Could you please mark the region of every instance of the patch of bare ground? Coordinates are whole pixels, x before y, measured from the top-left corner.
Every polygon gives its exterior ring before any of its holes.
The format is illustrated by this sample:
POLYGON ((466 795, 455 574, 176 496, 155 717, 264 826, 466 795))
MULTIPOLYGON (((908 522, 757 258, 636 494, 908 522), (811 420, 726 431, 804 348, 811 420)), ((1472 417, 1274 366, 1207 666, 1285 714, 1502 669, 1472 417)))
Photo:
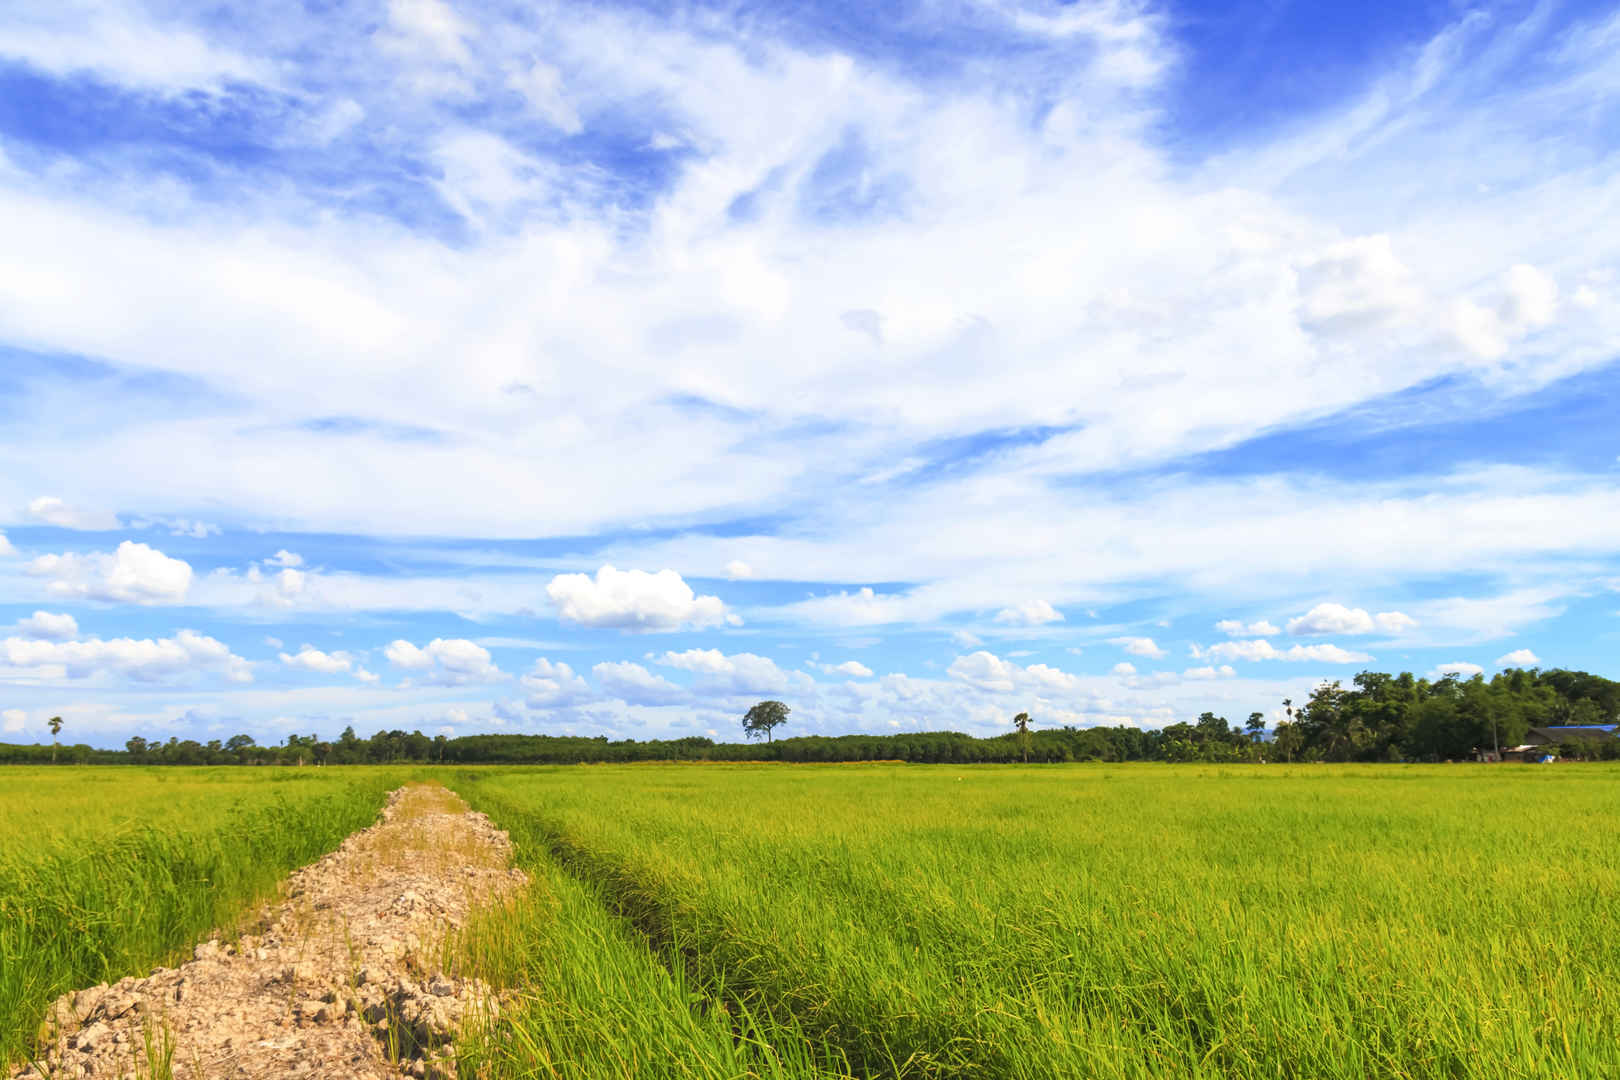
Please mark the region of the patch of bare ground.
POLYGON ((511 844, 506 834, 441 786, 417 783, 392 792, 377 824, 348 837, 336 851, 289 876, 279 905, 265 908, 256 922, 234 940, 205 941, 183 965, 65 995, 55 1002, 41 1038, 39 1059, 13 1072, 17 1080, 94 1077, 256 1078, 308 1076, 343 1078, 455 1076, 449 1043, 460 1029, 492 1013, 500 1002, 488 987, 439 968, 443 942, 477 907, 502 902, 524 884, 525 876, 510 866, 511 844))

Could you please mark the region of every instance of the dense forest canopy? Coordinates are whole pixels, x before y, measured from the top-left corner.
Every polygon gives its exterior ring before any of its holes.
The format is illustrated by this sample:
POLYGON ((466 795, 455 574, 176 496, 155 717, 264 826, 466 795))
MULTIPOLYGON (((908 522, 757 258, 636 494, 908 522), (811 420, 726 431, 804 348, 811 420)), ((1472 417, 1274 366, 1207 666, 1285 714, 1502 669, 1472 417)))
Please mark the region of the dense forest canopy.
MULTIPOLYGON (((642 741, 602 737, 496 734, 449 737, 393 730, 362 738, 349 726, 334 740, 292 734, 282 746, 260 746, 247 734, 208 742, 130 738, 122 751, 63 745, 55 754, 61 763, 204 764, 353 764, 406 762, 555 764, 681 760, 817 762, 889 760, 966 763, 1029 761, 1436 761, 1466 759, 1482 749, 1520 744, 1531 727, 1604 725, 1620 722, 1620 683, 1581 671, 1507 669, 1490 679, 1446 677, 1436 680, 1364 671, 1347 687, 1338 682, 1322 683, 1305 702, 1284 701, 1284 719, 1268 731, 1263 713, 1254 712, 1240 725, 1212 713, 1152 731, 1129 726, 1031 729, 985 738, 949 731, 880 735, 800 736, 767 743, 719 742, 703 737, 642 741)), ((1620 757, 1620 739, 1571 739, 1556 748, 1565 757, 1620 757)), ((53 746, 0 745, 0 763, 46 763, 52 759, 53 746)))

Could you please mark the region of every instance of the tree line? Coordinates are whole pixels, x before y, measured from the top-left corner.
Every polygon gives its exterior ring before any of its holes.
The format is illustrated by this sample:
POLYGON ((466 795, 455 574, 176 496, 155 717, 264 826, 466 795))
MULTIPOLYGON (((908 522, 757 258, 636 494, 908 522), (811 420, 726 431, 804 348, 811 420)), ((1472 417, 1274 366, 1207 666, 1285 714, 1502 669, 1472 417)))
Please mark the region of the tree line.
MULTIPOLYGON (((1429 679, 1364 671, 1348 687, 1337 681, 1323 683, 1303 702, 1284 701, 1284 719, 1268 730, 1264 713, 1253 712, 1239 724, 1211 712, 1155 730, 1129 726, 1040 728, 1028 713, 1020 713, 1006 734, 982 738, 952 731, 771 738, 771 728, 788 723, 786 707, 771 711, 766 744, 721 742, 702 736, 644 741, 598 737, 507 734, 429 737, 418 731, 380 731, 365 739, 348 727, 333 741, 294 733, 280 745, 261 746, 248 734, 207 741, 129 739, 122 751, 83 746, 0 746, 0 763, 104 764, 241 765, 438 763, 451 764, 561 764, 660 761, 712 761, 849 762, 891 760, 925 763, 1112 761, 1308 762, 1467 760, 1479 750, 1520 744, 1531 726, 1612 724, 1620 720, 1620 682, 1576 670, 1507 669, 1491 677, 1429 679)), ((1620 739, 1570 741, 1556 748, 1565 757, 1620 758, 1620 739)), ((760 733, 760 714, 752 710, 743 727, 750 736, 760 733)))

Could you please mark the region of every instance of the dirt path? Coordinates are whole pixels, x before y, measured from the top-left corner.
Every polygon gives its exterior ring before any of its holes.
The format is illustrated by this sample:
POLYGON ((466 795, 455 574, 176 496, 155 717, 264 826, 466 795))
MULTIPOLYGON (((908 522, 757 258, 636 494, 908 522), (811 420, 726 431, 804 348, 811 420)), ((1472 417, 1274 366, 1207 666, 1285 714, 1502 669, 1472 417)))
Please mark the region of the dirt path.
POLYGON ((415 784, 391 793, 379 823, 347 838, 338 850, 289 877, 281 904, 265 910, 259 923, 236 942, 204 942, 183 966, 66 995, 53 1005, 55 1037, 39 1065, 13 1073, 18 1078, 140 1077, 213 1078, 454 1076, 445 1046, 460 1024, 495 1002, 483 986, 449 977, 438 966, 439 945, 476 908, 509 894, 524 883, 524 874, 510 867, 509 837, 443 787, 415 784))

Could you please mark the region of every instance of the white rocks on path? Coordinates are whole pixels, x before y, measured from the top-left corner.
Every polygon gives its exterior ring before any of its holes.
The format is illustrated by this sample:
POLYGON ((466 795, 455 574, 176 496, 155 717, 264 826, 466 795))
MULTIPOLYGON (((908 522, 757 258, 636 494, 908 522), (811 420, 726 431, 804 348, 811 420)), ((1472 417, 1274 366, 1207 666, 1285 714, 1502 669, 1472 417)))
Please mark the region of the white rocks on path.
POLYGON ((150 1076, 165 1058, 176 1080, 310 1076, 341 1078, 455 1076, 447 1045, 463 1024, 498 1005, 489 988, 438 970, 439 945, 476 908, 508 897, 527 880, 511 866, 509 837, 441 786, 422 784, 393 791, 378 823, 345 839, 339 849, 289 877, 280 906, 262 912, 261 929, 232 942, 210 941, 196 947, 193 959, 182 966, 65 995, 54 1004, 39 1066, 13 1070, 15 1079, 150 1076))

